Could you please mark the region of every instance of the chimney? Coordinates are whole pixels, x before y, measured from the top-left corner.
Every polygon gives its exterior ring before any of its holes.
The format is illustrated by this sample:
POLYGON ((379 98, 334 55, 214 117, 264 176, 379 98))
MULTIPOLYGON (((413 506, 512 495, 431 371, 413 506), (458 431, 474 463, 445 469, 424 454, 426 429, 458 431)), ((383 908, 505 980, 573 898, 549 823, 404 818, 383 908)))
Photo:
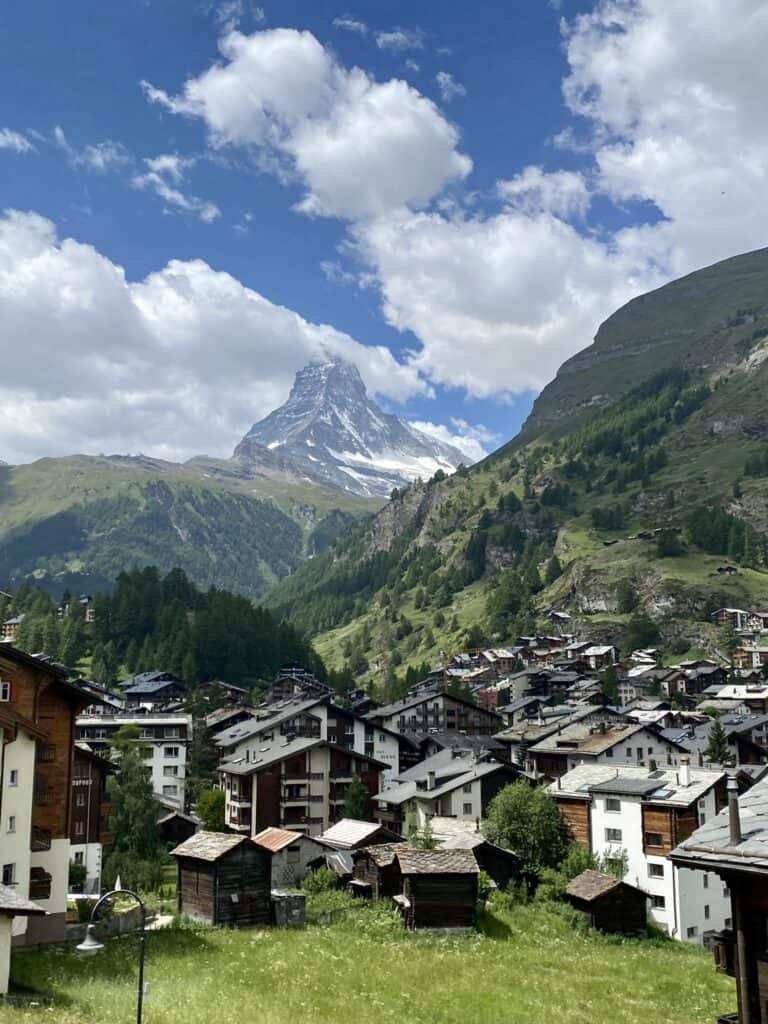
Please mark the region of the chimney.
POLYGON ((428 771, 427 776, 427 790, 429 791, 434 790, 435 786, 435 781, 436 775, 434 771, 428 771))
POLYGON ((729 810, 730 846, 735 846, 741 843, 742 839, 739 804, 738 799, 739 793, 737 779, 733 776, 729 776, 727 783, 728 804, 729 810))
POLYGON ((691 781, 690 776, 690 759, 688 755, 681 755, 680 759, 678 776, 680 786, 684 788, 688 787, 691 781))

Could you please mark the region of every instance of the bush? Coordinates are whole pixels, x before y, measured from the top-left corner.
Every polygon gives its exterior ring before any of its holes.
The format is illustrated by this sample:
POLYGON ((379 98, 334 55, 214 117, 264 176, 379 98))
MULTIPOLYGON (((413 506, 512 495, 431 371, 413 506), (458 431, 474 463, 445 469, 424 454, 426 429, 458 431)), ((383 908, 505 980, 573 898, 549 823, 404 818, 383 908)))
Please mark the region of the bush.
POLYGON ((337 884, 338 880, 336 874, 330 869, 326 867, 321 867, 312 873, 306 876, 302 883, 302 889, 308 895, 316 895, 337 889, 337 884))
POLYGON ((85 865, 70 861, 69 866, 69 872, 68 887, 71 892, 82 892, 83 890, 87 875, 87 870, 85 865))
POLYGON ((529 902, 529 895, 527 886, 523 883, 517 883, 511 882, 505 887, 494 891, 491 895, 488 902, 489 908, 496 913, 511 912, 515 907, 524 905, 529 902))

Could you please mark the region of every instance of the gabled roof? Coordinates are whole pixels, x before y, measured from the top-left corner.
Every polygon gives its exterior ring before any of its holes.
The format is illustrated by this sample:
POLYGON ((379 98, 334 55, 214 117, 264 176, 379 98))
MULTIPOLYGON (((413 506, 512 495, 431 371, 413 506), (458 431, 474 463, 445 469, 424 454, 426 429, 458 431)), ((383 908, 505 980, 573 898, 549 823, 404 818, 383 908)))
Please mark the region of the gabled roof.
POLYGON ((307 712, 314 707, 324 702, 325 697, 317 697, 294 699, 278 702, 271 707, 254 709, 251 718, 222 730, 213 740, 217 747, 228 747, 270 730, 286 720, 307 712))
POLYGON ((584 799, 589 801, 593 792, 639 797, 646 802, 668 806, 688 807, 702 797, 726 776, 724 770, 689 768, 689 784, 683 787, 679 780, 679 769, 673 767, 652 771, 646 767, 633 765, 596 763, 584 763, 570 770, 548 788, 552 796, 584 799))
POLYGON ((275 853, 279 852, 285 848, 301 840, 310 838, 301 833, 275 827, 268 827, 263 830, 253 837, 253 841, 259 845, 264 847, 275 853))
POLYGON ((323 833, 317 840, 323 844, 339 849, 353 849, 361 847, 377 833, 385 834, 397 838, 395 834, 385 827, 377 823, 348 818, 343 818, 323 833))
POLYGON ((209 862, 214 862, 244 842, 251 842, 245 836, 204 831, 200 831, 187 839, 170 852, 172 856, 192 858, 209 862))
POLYGON ((384 771, 391 766, 356 750, 351 750, 318 737, 297 737, 291 741, 282 739, 266 741, 256 750, 254 758, 231 755, 220 763, 218 767, 219 772, 243 776, 250 775, 268 766, 282 761, 287 758, 311 749, 322 746, 338 751, 374 767, 380 771, 384 771))
POLYGON ((158 671, 142 673, 127 681, 123 688, 126 695, 154 694, 170 686, 184 686, 183 681, 171 673, 158 671))
POLYGON ((379 867, 385 867, 391 865, 394 861, 397 853, 408 845, 406 842, 402 841, 365 847, 355 852, 355 857, 363 854, 368 856, 379 867))
POLYGON ((30 655, 14 646, 11 641, 3 640, 0 644, 0 656, 24 666, 49 673, 62 681, 66 679, 67 673, 63 666, 35 655, 30 655))
POLYGON ((592 902, 600 899, 619 888, 623 884, 620 880, 612 876, 591 869, 587 869, 567 884, 566 895, 588 902, 592 902))
POLYGON ((741 841, 735 844, 731 842, 730 835, 729 806, 725 807, 719 814, 698 828, 670 854, 672 860, 683 865, 695 865, 706 870, 714 865, 725 866, 737 871, 768 873, 768 779, 760 781, 738 798, 739 813, 741 828, 741 841))
POLYGON ((397 859, 403 875, 444 874, 479 874, 479 869, 474 855, 471 850, 459 849, 434 849, 430 850, 413 848, 407 846, 397 851, 397 859))

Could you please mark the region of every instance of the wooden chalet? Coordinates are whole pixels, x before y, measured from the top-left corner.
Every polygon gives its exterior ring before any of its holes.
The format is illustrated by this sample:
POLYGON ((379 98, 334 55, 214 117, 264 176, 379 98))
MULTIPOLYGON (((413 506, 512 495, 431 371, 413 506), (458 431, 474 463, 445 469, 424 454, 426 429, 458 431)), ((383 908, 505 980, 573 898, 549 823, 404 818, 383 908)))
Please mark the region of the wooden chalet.
POLYGON ((410 929, 446 929, 474 927, 476 921, 479 867, 472 851, 436 849, 428 850, 405 847, 397 851, 396 858, 402 878, 402 893, 393 898, 402 914, 406 927, 410 929))
POLYGON ((567 899, 574 908, 583 913, 591 928, 610 933, 637 934, 645 932, 646 924, 647 894, 640 889, 599 871, 585 870, 568 884, 566 891, 567 899))
POLYGON ((376 899, 394 897, 402 892, 402 875, 396 854, 407 846, 404 842, 397 842, 368 847, 355 851, 352 856, 354 865, 353 877, 349 884, 349 889, 355 895, 367 896, 376 899))
POLYGON ((739 797, 737 779, 730 778, 728 784, 728 807, 699 827, 672 851, 670 858, 677 867, 717 873, 730 892, 733 928, 716 936, 715 956, 722 969, 736 978, 738 1001, 738 1016, 720 1018, 742 1024, 768 1024, 768 951, 765 944, 768 931, 768 780, 763 780, 739 797))
POLYGON ((269 924, 271 920, 271 852, 245 836, 202 831, 190 837, 170 852, 177 859, 178 877, 178 911, 196 920, 213 925, 237 927, 249 927, 269 924))

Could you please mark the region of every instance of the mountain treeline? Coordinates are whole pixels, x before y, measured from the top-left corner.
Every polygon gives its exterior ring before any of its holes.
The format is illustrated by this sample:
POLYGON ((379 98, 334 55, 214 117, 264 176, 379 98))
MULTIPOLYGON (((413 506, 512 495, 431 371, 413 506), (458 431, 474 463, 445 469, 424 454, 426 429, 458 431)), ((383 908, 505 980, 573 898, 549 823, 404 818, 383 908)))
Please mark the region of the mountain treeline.
POLYGON ((191 684, 218 678, 249 689, 270 678, 284 663, 297 660, 325 678, 325 668, 313 648, 289 622, 278 622, 270 612, 244 597, 214 588, 201 592, 178 567, 162 576, 155 566, 120 573, 111 592, 93 598, 94 622, 86 623, 83 604, 66 593, 59 604, 47 593, 26 583, 9 599, 2 598, 1 617, 23 614, 15 644, 31 653, 42 652, 74 669, 83 659, 90 658, 90 676, 100 683, 112 686, 121 675, 154 670, 169 670, 191 684))

